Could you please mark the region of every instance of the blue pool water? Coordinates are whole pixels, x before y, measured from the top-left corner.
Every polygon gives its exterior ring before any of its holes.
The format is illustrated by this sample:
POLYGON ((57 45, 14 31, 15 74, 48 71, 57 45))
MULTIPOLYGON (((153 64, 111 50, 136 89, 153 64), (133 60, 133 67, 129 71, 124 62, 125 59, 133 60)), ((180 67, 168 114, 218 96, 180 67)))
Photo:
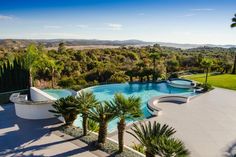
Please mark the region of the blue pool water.
POLYGON ((43 89, 42 91, 46 92, 48 94, 53 97, 57 99, 64 98, 68 96, 71 96, 72 94, 72 92, 66 89, 43 89))
MULTIPOLYGON (((119 92, 120 93, 124 94, 126 97, 133 96, 141 97, 142 103, 142 109, 144 116, 143 118, 147 118, 151 116, 147 109, 147 104, 148 100, 155 96, 157 96, 169 94, 175 94, 191 96, 195 95, 195 94, 192 89, 188 89, 176 88, 170 86, 165 82, 161 83, 138 83, 128 84, 130 83, 115 84, 101 85, 88 88, 85 89, 85 91, 89 91, 93 92, 96 97, 99 101, 109 101, 113 99, 114 98, 114 94, 119 92)), ((117 126, 118 119, 114 119, 114 120, 110 122, 108 128, 108 132, 112 132, 112 131, 116 130, 117 126)), ((81 125, 81 117, 78 117, 74 124, 80 127, 81 125)), ((128 123, 134 122, 131 120, 127 120, 127 124, 128 123)))

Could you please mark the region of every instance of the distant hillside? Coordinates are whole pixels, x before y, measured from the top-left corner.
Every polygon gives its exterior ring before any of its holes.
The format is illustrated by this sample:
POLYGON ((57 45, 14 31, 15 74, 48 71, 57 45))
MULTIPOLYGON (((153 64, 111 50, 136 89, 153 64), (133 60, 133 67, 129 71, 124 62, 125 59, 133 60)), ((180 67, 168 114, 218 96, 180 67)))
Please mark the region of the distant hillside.
POLYGON ((236 45, 221 45, 205 44, 184 44, 172 43, 158 42, 158 44, 162 45, 160 46, 172 47, 184 49, 189 49, 203 47, 216 47, 227 48, 236 47, 236 45))
POLYGON ((118 46, 137 45, 151 45, 155 43, 136 40, 126 40, 122 41, 118 40, 95 40, 77 39, 60 39, 42 40, 33 40, 15 39, 3 39, 1 40, 0 41, 0 47, 25 47, 31 43, 33 42, 38 44, 40 43, 46 46, 47 47, 54 47, 58 46, 59 43, 63 42, 68 46, 77 46, 94 45, 101 45, 118 46))
POLYGON ((218 47, 225 48, 236 47, 236 45, 224 45, 198 44, 181 44, 175 43, 155 42, 147 42, 139 40, 103 40, 89 39, 91 40, 83 39, 63 39, 37 40, 14 39, 13 39, 0 39, 0 49, 1 47, 10 48, 14 48, 25 47, 31 43, 33 42, 38 44, 40 43, 44 45, 48 48, 53 47, 57 47, 59 43, 63 42, 68 46, 76 46, 97 45, 119 46, 144 46, 156 44, 156 43, 161 45, 162 46, 178 48, 184 49, 188 49, 202 47, 218 47))

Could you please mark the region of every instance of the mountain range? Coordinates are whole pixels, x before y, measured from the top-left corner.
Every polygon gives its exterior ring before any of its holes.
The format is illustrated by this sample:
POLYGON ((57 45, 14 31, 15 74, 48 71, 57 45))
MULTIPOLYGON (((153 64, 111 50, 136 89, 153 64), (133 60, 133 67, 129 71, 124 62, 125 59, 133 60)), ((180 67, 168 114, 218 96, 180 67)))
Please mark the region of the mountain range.
POLYGON ((20 47, 25 47, 31 43, 33 42, 37 44, 41 43, 42 44, 49 48, 50 47, 54 47, 58 46, 59 43, 63 42, 68 46, 79 46, 94 45, 98 45, 127 46, 145 46, 149 45, 158 44, 162 46, 179 48, 184 49, 196 48, 201 47, 218 47, 227 48, 236 47, 236 45, 223 45, 203 44, 181 44, 177 43, 159 42, 148 42, 140 40, 106 40, 86 39, 39 39, 35 40, 19 39, 0 39, 0 47, 6 47, 10 48, 11 47, 15 48, 20 47))

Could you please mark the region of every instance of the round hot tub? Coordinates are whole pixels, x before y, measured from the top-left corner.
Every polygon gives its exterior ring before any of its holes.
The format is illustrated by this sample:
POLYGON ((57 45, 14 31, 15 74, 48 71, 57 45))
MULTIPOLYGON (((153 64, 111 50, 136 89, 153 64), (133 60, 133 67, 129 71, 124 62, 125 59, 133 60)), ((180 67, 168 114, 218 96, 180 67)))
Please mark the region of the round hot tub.
POLYGON ((171 87, 182 88, 194 88, 196 85, 196 83, 190 80, 184 79, 174 78, 176 79, 170 79, 167 81, 168 85, 173 86, 171 87))

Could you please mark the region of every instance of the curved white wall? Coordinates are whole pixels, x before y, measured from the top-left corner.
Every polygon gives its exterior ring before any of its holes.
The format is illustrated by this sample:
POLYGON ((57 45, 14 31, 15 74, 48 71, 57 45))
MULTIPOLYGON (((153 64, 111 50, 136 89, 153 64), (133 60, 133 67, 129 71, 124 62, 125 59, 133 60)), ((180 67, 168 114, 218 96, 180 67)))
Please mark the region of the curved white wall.
POLYGON ((48 101, 52 100, 50 101, 54 101, 57 99, 53 97, 41 90, 37 88, 33 87, 30 88, 30 93, 32 101, 48 101))

